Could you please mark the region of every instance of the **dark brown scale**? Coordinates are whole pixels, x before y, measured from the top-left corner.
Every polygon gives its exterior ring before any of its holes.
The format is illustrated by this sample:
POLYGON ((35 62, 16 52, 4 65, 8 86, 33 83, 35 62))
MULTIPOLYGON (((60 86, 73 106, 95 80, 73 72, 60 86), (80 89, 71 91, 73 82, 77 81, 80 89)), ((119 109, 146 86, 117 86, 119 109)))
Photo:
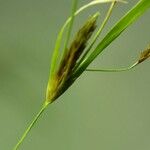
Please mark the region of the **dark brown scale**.
POLYGON ((147 49, 142 52, 141 53, 138 63, 141 63, 145 60, 150 57, 150 45, 147 49))
POLYGON ((96 27, 96 25, 97 15, 93 15, 95 16, 90 17, 85 24, 78 32, 75 37, 69 49, 65 55, 65 56, 61 62, 61 64, 57 74, 58 78, 64 77, 65 76, 65 77, 69 74, 70 74, 73 68, 74 68, 77 61, 80 57, 86 47, 86 45, 89 39, 94 31, 96 27), (66 75, 62 75, 65 73, 66 75))

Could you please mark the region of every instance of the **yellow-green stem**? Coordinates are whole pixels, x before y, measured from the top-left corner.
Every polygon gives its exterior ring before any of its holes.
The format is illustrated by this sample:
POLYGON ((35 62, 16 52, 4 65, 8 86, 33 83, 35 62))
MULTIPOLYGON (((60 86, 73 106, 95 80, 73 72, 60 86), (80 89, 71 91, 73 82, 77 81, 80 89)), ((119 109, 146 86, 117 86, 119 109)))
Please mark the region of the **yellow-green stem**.
POLYGON ((22 143, 26 137, 27 135, 35 124, 39 118, 46 108, 47 108, 48 104, 44 104, 41 109, 35 117, 31 123, 25 131, 22 136, 19 140, 17 144, 15 146, 13 150, 18 150, 19 147, 22 143))

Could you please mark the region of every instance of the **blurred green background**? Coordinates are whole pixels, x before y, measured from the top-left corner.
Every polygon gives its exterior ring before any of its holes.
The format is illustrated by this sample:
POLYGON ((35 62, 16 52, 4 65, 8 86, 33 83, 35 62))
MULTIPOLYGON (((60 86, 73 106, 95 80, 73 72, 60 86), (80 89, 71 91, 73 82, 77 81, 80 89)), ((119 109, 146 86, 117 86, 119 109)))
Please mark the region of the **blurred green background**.
MULTIPOLYGON (((84 73, 66 93, 47 109, 39 121, 30 133, 27 138, 21 146, 19 150, 142 150, 146 150, 150 149, 150 80, 150 61, 147 61, 133 70, 121 73, 84 73)), ((11 150, 33 117, 40 108, 45 96, 45 91, 49 74, 50 57, 53 49, 56 36, 61 26, 64 22, 70 12, 71 0, 0 0, 0 150, 11 150)), ((99 68, 117 68, 123 66, 127 66, 136 60, 141 50, 147 46, 150 41, 150 11, 143 15, 138 21, 131 26, 98 57, 91 66, 99 68)), ((111 18, 103 34, 107 32, 116 21, 135 4, 139 0, 133 0, 126 4, 118 4, 115 9, 111 18)), ((109 5, 98 5, 89 9, 76 18, 75 29, 79 27, 85 20, 88 16, 96 11, 100 10, 101 16, 100 23, 109 5)), ((79 6, 91 0, 80 1, 79 6)))

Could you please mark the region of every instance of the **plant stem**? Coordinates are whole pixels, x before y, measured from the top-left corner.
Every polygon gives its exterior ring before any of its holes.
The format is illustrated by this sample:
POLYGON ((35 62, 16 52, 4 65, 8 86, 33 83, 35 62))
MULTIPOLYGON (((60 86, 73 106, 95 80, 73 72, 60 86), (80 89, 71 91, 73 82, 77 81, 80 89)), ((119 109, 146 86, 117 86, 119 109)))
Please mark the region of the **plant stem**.
POLYGON ((27 135, 35 124, 39 118, 46 108, 47 108, 48 104, 44 104, 46 105, 43 105, 41 109, 35 117, 31 123, 25 131, 22 136, 19 140, 17 144, 16 145, 13 150, 17 150, 22 143, 26 137, 27 135))
POLYGON ((76 9, 78 4, 78 0, 74 0, 73 3, 71 17, 71 19, 68 31, 66 39, 64 46, 63 56, 66 54, 67 48, 70 38, 73 25, 74 22, 76 9))
POLYGON ((134 63, 134 64, 130 66, 125 68, 115 69, 86 69, 86 71, 90 71, 99 72, 120 72, 127 71, 132 69, 138 65, 138 62, 134 63))

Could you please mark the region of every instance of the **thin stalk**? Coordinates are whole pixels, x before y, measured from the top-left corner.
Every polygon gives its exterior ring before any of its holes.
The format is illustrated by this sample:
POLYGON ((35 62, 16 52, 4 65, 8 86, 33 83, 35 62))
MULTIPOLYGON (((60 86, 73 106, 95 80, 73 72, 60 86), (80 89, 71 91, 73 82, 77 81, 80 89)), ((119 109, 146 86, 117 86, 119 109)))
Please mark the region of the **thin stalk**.
POLYGON ((138 62, 134 63, 134 64, 130 66, 125 68, 113 69, 86 69, 86 71, 100 72, 121 72, 130 70, 137 66, 139 63, 138 62))
POLYGON ((45 105, 47 104, 43 105, 41 109, 37 115, 35 117, 31 123, 25 131, 22 136, 19 140, 17 144, 16 145, 13 150, 17 150, 22 143, 26 137, 27 135, 33 127, 42 114, 47 107, 48 105, 49 104, 45 105))
POLYGON ((64 52, 65 54, 67 50, 67 46, 70 39, 71 31, 72 29, 75 16, 75 14, 74 14, 76 10, 77 6, 78 0, 74 0, 73 3, 72 9, 71 16, 65 23, 61 29, 57 37, 55 45, 54 51, 52 55, 50 74, 49 81, 51 80, 54 75, 55 72, 57 68, 58 62, 57 63, 60 53, 59 55, 59 51, 62 40, 63 33, 67 25, 69 24, 68 32, 67 33, 67 37, 66 37, 64 46, 62 58, 64 56, 64 52))
POLYGON ((67 50, 67 48, 70 38, 73 25, 75 16, 75 13, 77 8, 78 0, 74 0, 73 3, 71 17, 71 19, 68 31, 66 39, 64 48, 64 52, 63 56, 64 56, 67 50))
POLYGON ((105 17, 105 18, 100 27, 93 39, 92 43, 91 44, 80 60, 77 64, 76 68, 75 69, 82 63, 89 52, 93 46, 100 35, 105 26, 109 19, 112 13, 112 11, 116 3, 116 1, 112 2, 105 17))

